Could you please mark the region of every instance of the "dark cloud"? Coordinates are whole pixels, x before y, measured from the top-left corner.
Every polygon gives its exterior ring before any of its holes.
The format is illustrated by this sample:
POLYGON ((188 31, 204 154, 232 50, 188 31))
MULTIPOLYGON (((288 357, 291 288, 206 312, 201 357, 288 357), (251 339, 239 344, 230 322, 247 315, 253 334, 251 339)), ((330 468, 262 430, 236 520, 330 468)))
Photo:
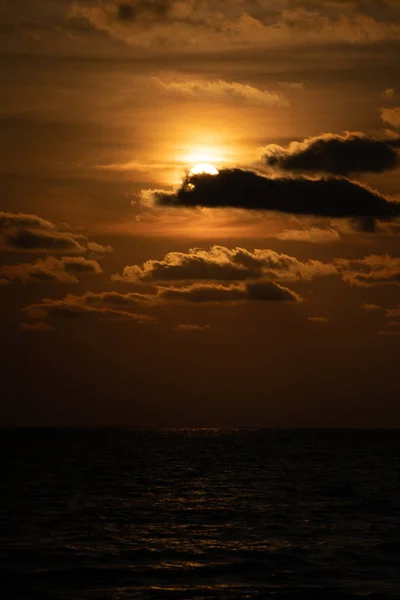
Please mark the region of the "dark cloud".
POLYGON ((134 10, 132 5, 127 3, 120 3, 117 8, 117 12, 118 18, 122 21, 130 21, 134 19, 134 10))
POLYGON ((0 268, 0 282, 5 283, 29 283, 48 282, 55 281, 67 283, 78 283, 77 275, 84 274, 100 274, 103 272, 98 262, 94 260, 88 260, 82 257, 63 257, 59 259, 53 257, 49 257, 44 259, 40 259, 33 263, 26 263, 14 265, 7 265, 0 268))
POLYGON ((378 173, 396 168, 400 164, 399 155, 396 149, 400 147, 400 138, 381 140, 368 137, 360 133, 348 133, 344 135, 337 135, 329 133, 316 137, 312 137, 300 142, 293 142, 286 148, 275 145, 268 146, 265 150, 265 161, 268 166, 277 168, 284 171, 299 173, 325 173, 344 176, 351 173, 372 172, 378 173))
POLYGON ((209 280, 220 281, 239 281, 262 278, 266 278, 290 281, 301 279, 309 280, 315 277, 334 274, 336 270, 332 265, 312 260, 302 262, 291 256, 275 252, 269 249, 256 249, 251 251, 238 247, 231 249, 221 246, 214 246, 209 249, 193 248, 186 253, 178 252, 170 252, 161 260, 147 260, 142 266, 134 265, 125 267, 121 275, 113 275, 113 280, 129 283, 148 282, 209 280))
POLYGON ((246 284, 245 291, 250 301, 258 301, 269 302, 273 301, 284 302, 296 302, 302 299, 292 291, 285 287, 283 287, 270 281, 261 281, 250 282, 246 284))
MULTIPOLYGON (((380 255, 371 255, 361 259, 348 260, 346 259, 335 259, 334 263, 345 282, 351 285, 359 287, 368 287, 386 285, 400 285, 400 258, 395 258, 388 255, 378 256, 380 255)), ((372 305, 367 305, 370 309, 372 305)))
POLYGON ((205 207, 227 207, 325 217, 340 218, 388 219, 400 213, 400 205, 389 201, 377 192, 361 185, 342 178, 312 179, 306 178, 274 178, 263 176, 252 171, 239 169, 224 169, 214 176, 206 174, 189 176, 175 193, 153 192, 157 204, 168 206, 205 207))
POLYGON ((254 282, 249 282, 243 285, 234 285, 226 286, 215 284, 194 284, 185 288, 160 288, 159 296, 165 300, 191 302, 192 303, 232 303, 253 301, 270 302, 296 302, 300 301, 300 297, 292 291, 273 282, 269 281, 258 281, 254 282))
POLYGON ((116 306, 114 305, 128 306, 137 305, 151 302, 155 298, 150 295, 135 293, 129 293, 123 294, 113 291, 109 292, 96 293, 86 292, 82 297, 85 304, 91 306, 116 306))
POLYGON ((51 251, 52 252, 83 253, 90 251, 101 253, 113 251, 110 246, 103 246, 91 241, 84 235, 75 233, 68 229, 62 229, 50 222, 35 215, 10 213, 0 212, 0 250, 33 252, 38 253, 51 251))
POLYGON ((134 321, 140 323, 149 323, 154 322, 154 318, 144 314, 133 313, 127 310, 121 310, 101 302, 99 297, 99 305, 94 305, 93 301, 95 294, 86 293, 81 296, 69 295, 61 299, 51 299, 45 298, 41 302, 27 306, 23 309, 26 317, 29 323, 45 322, 49 319, 104 319, 118 321, 134 321))
POLYGON ((166 17, 171 6, 170 0, 132 0, 130 1, 117 3, 117 15, 119 20, 127 22, 135 21, 144 17, 151 18, 161 19, 166 17))
POLYGON ((5 247, 13 250, 32 251, 64 251, 83 252, 84 249, 76 238, 68 234, 56 232, 47 232, 35 231, 22 230, 15 231, 4 236, 5 243, 5 247))

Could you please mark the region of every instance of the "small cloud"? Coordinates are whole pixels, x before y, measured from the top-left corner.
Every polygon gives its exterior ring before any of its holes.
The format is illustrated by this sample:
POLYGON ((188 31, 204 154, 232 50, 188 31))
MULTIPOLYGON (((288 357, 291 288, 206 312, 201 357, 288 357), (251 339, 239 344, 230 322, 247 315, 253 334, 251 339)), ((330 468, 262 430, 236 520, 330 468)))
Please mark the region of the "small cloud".
POLYGON ((87 248, 92 252, 98 254, 102 254, 114 252, 112 246, 108 245, 106 246, 99 244, 98 243, 89 241, 87 244, 87 248))
POLYGON ((400 316, 400 305, 397 306, 399 307, 392 309, 387 309, 386 312, 386 316, 388 317, 395 318, 399 318, 400 316))
POLYGON ((381 111, 381 117, 384 122, 394 127, 400 127, 400 107, 397 107, 393 108, 382 108, 381 111))
POLYGON ((395 95, 395 89, 393 88, 386 88, 382 93, 382 97, 386 100, 393 100, 393 99, 395 95))
POLYGON ((384 331, 379 331, 378 334, 382 336, 400 336, 400 331, 386 331, 382 330, 384 331))
POLYGON ((283 88, 285 88, 291 90, 302 90, 306 87, 305 86, 304 82, 300 82, 302 81, 298 82, 281 82, 279 85, 283 88))
POLYGON ((372 311, 380 311, 384 309, 380 306, 375 304, 364 303, 362 306, 365 310, 372 311))
POLYGON ((300 242, 319 243, 330 243, 340 241, 340 235, 336 230, 329 228, 325 229, 315 228, 313 227, 309 229, 286 229, 281 233, 276 236, 278 239, 287 241, 287 240, 300 242))

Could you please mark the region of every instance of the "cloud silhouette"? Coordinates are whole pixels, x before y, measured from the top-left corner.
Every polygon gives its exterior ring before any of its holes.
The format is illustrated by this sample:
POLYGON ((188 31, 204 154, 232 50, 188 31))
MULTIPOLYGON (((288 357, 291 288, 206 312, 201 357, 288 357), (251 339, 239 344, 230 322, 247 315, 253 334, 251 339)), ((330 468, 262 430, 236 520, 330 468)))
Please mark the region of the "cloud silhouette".
POLYGON ((4 283, 27 283, 52 282, 77 283, 78 279, 77 275, 84 274, 100 274, 103 272, 98 262, 94 260, 88 260, 82 257, 63 257, 59 259, 53 257, 49 257, 44 259, 40 259, 33 263, 27 263, 0 267, 0 280, 4 283))
POLYGON ((87 293, 80 296, 72 295, 68 295, 61 299, 51 299, 45 298, 38 303, 26 306, 23 310, 26 317, 29 323, 45 322, 49 319, 95 319, 121 321, 121 320, 134 321, 138 323, 149 323, 154 322, 154 318, 145 314, 138 313, 120 309, 105 303, 97 305, 93 302, 94 294, 87 293))
POLYGON ((178 252, 167 253, 162 260, 147 260, 142 266, 134 265, 124 267, 122 274, 113 275, 112 280, 128 283, 149 283, 171 281, 194 281, 198 280, 229 281, 240 281, 263 278, 291 281, 302 279, 308 280, 321 276, 335 274, 336 270, 334 266, 318 261, 310 260, 303 263, 294 257, 276 252, 269 249, 256 249, 252 251, 238 247, 231 249, 216 245, 209 249, 193 248, 186 253, 178 252))
POLYGON ((90 251, 98 253, 103 253, 112 251, 111 246, 103 246, 91 241, 84 235, 75 233, 68 229, 61 229, 49 221, 41 218, 35 215, 28 214, 4 212, 0 212, 0 250, 31 252, 38 253, 51 251, 56 252, 76 253, 80 254, 90 251))
POLYGON ((348 260, 346 259, 335 259, 333 262, 345 282, 351 285, 361 287, 368 287, 386 285, 400 285, 400 258, 395 258, 388 255, 378 256, 380 255, 371 255, 361 259, 348 260))
POLYGON ((349 133, 338 135, 329 133, 306 139, 302 142, 291 142, 287 149, 274 144, 266 147, 264 158, 268 166, 295 173, 325 173, 340 176, 344 176, 351 173, 374 172, 378 173, 396 168, 400 163, 398 149, 400 145, 400 138, 380 140, 368 137, 361 133, 349 133))
POLYGON ((203 284, 197 283, 187 287, 181 288, 160 288, 159 293, 159 297, 166 300, 196 303, 233 303, 254 301, 263 302, 297 302, 301 300, 299 295, 285 287, 279 285, 271 281, 257 281, 239 285, 230 285, 226 286, 217 284, 203 284))
POLYGON ((176 192, 170 193, 155 191, 152 196, 159 205, 170 206, 236 208, 335 218, 389 219, 400 214, 400 205, 390 201, 379 193, 366 187, 343 178, 310 179, 305 177, 285 178, 274 178, 263 176, 252 171, 236 169, 222 169, 217 176, 203 174, 188 176, 176 192))

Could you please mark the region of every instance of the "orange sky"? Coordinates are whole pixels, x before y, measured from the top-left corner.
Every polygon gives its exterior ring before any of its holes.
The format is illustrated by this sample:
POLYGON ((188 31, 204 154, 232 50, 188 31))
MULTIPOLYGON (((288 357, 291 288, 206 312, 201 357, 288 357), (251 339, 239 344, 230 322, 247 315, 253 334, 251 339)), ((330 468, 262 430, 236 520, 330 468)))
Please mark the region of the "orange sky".
POLYGON ((10 425, 265 426, 381 427, 400 426, 399 385, 396 362, 400 339, 399 169, 400 105, 400 5, 396 0, 335 2, 310 0, 160 1, 45 0, 10 2, 1 0, 0 58, 4 91, 0 100, 1 141, 0 262, 1 328, 4 402, 0 412, 1 423, 10 425), (180 187, 186 173, 198 163, 208 163, 220 170, 214 181, 195 184, 191 194, 180 187), (338 191, 337 180, 345 181, 344 193, 338 191))

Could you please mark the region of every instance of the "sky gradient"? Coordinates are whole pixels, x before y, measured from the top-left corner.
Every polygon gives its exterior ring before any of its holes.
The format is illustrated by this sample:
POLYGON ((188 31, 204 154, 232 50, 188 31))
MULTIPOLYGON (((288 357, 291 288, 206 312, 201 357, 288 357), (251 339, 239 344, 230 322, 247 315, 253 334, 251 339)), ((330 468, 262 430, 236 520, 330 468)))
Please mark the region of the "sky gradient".
POLYGON ((2 397, 0 423, 4 425, 199 427, 400 427, 398 359, 400 347, 400 9, 399 0, 231 0, 136 0, 121 2, 110 0, 0 0, 1 126, 0 264, 2 397), (205 163, 217 168, 218 175, 189 173, 194 166, 205 163))

